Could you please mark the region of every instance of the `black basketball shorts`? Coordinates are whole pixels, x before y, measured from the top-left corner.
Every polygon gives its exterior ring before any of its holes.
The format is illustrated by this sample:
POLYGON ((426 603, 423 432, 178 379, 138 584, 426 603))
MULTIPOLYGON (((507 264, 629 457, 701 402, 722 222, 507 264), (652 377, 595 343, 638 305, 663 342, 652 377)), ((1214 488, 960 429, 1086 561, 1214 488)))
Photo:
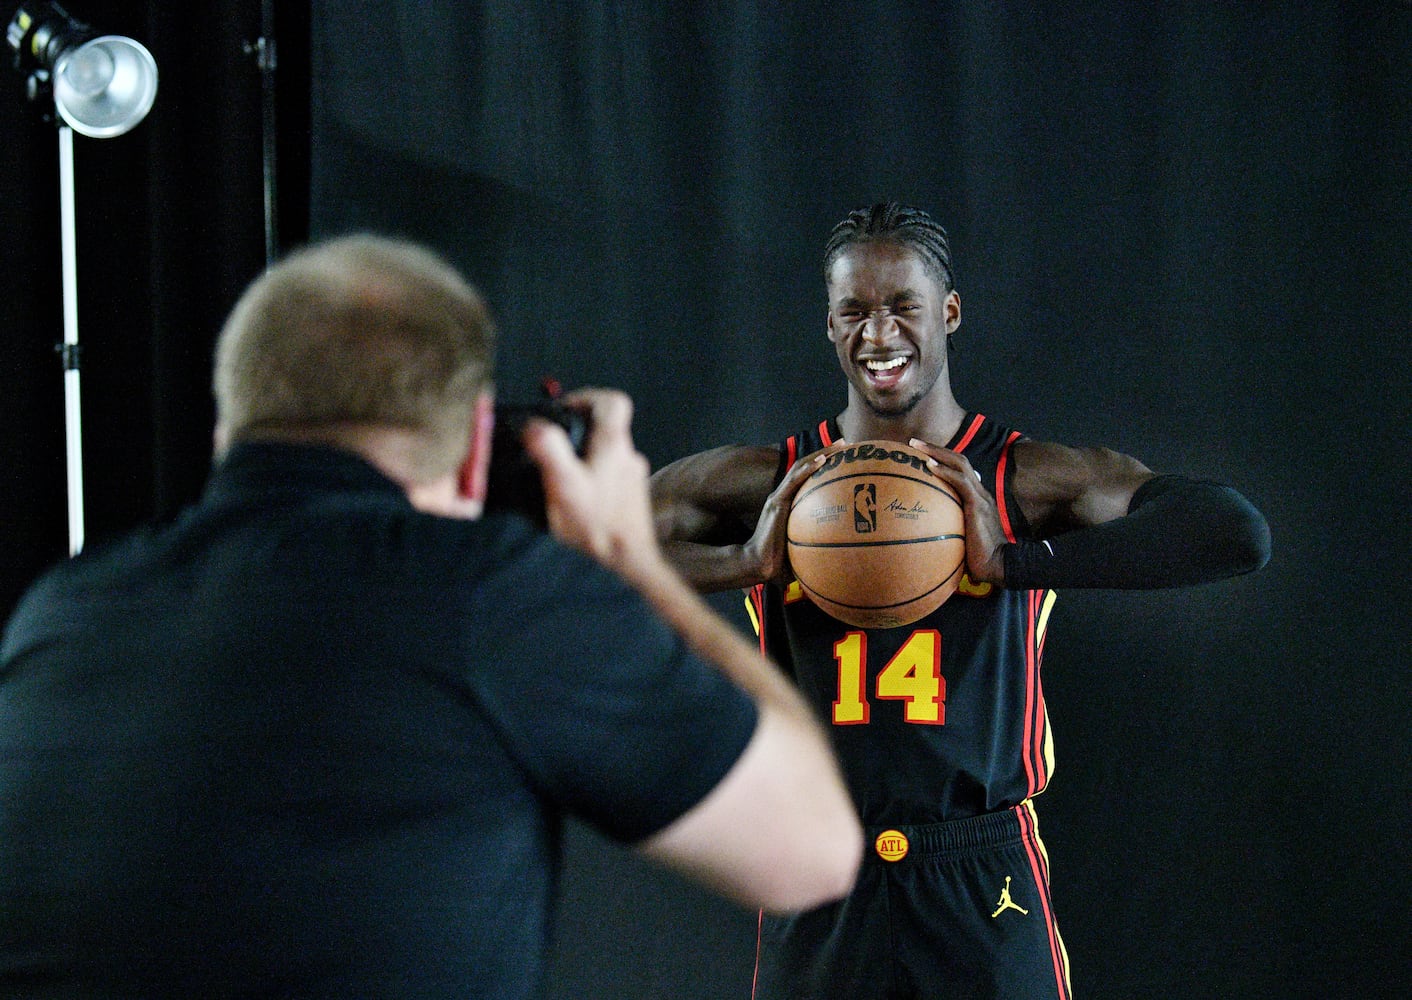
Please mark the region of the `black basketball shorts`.
POLYGON ((1030 802, 1009 809, 955 822, 871 830, 872 843, 854 891, 840 902, 797 915, 761 917, 754 1000, 928 1000, 961 996, 972 1000, 1070 1000, 1067 957, 1056 927, 1048 885, 1048 862, 1030 802))

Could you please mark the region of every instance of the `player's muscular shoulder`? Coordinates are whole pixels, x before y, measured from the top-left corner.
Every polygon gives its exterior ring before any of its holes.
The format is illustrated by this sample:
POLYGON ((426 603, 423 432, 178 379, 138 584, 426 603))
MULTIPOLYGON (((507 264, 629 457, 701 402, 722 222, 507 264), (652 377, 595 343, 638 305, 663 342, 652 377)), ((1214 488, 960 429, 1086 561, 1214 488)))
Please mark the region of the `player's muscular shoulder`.
POLYGON ((1103 447, 1075 447, 1023 438, 1015 444, 1012 455, 1014 465, 1013 494, 1030 524, 1042 534, 1050 534, 1107 521, 1125 515, 1133 495, 1139 486, 1154 475, 1151 470, 1130 456, 1103 447))

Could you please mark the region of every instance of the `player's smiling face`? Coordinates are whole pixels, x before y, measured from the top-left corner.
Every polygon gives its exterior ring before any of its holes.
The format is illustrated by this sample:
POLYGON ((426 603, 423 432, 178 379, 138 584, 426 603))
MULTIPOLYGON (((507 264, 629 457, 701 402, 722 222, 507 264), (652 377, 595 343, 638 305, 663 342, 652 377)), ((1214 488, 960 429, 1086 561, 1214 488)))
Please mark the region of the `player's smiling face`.
POLYGON ((918 252, 890 240, 857 243, 844 250, 832 263, 828 277, 828 336, 835 345, 841 367, 858 397, 874 412, 885 417, 905 414, 928 395, 947 365, 947 335, 960 324, 959 296, 953 291, 948 293, 928 271, 918 252))

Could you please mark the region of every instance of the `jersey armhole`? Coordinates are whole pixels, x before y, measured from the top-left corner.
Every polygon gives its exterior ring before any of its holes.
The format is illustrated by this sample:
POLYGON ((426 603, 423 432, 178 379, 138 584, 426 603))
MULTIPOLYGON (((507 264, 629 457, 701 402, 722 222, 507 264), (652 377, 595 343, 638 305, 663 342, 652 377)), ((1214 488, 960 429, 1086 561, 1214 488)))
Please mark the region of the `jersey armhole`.
POLYGON ((1003 445, 997 468, 995 488, 995 496, 1003 530, 1008 540, 1013 543, 1022 538, 1033 538, 1033 532, 1022 510, 1014 497, 1014 482, 1016 475, 1016 464, 1013 457, 1013 445, 1024 437, 1017 431, 1011 433, 1003 445))
POLYGON ((773 481, 777 486, 783 479, 785 475, 799 457, 798 453, 800 440, 798 434, 789 437, 782 442, 779 447, 779 460, 773 481))

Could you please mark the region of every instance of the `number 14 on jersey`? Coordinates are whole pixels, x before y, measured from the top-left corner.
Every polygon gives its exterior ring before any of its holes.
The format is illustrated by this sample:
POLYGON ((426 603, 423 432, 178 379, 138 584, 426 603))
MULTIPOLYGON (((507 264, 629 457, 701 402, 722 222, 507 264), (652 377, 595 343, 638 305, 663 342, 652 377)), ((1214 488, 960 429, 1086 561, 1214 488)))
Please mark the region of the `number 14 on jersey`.
MULTIPOLYGON (((904 704, 904 720, 910 724, 944 725, 946 685, 940 671, 941 653, 941 637, 936 629, 924 629, 913 632, 877 675, 873 697, 886 700, 901 700, 904 704)), ((834 702, 832 722, 836 725, 867 724, 870 720, 867 660, 867 634, 860 631, 851 631, 834 644, 834 654, 838 668, 838 699, 834 702)))

